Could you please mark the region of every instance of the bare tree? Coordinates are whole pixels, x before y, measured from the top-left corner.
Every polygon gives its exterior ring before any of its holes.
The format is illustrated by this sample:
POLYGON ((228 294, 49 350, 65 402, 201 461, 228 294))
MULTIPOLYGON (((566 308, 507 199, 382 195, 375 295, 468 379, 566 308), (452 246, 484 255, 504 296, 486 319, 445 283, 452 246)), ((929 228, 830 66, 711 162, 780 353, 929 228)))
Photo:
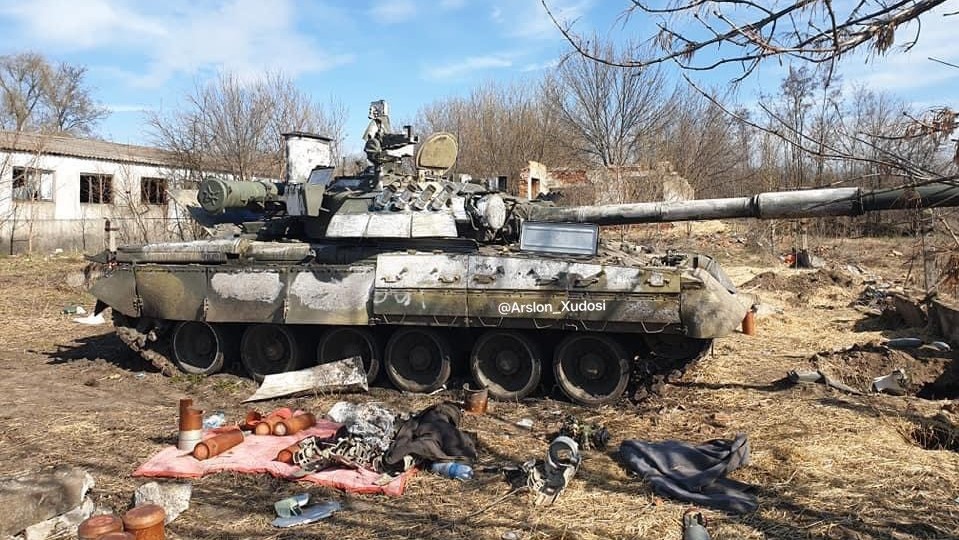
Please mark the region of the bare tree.
POLYGON ((5 129, 16 131, 37 131, 89 135, 93 133, 98 123, 108 115, 108 111, 94 100, 90 89, 85 82, 86 68, 62 63, 54 65, 38 54, 28 52, 0 57, 0 97, 2 101, 0 112, 0 125, 5 129))
POLYGON ((557 133, 557 122, 552 110, 544 105, 543 94, 528 85, 495 83, 488 83, 474 89, 467 97, 452 97, 438 100, 420 109, 417 122, 423 132, 448 131, 458 138, 460 153, 455 170, 479 176, 512 176, 521 170, 531 160, 560 164, 564 162, 563 148, 559 142, 563 137, 557 133))
POLYGON ((178 163, 199 176, 208 171, 224 171, 240 179, 250 179, 259 173, 282 174, 284 163, 280 134, 289 131, 307 131, 330 136, 335 142, 335 155, 342 140, 347 113, 344 106, 333 100, 322 106, 297 88, 292 80, 282 75, 274 73, 253 81, 245 81, 232 74, 224 74, 208 84, 197 84, 181 108, 166 114, 159 112, 149 113, 147 119, 155 144, 173 153, 178 163))
MULTIPOLYGON (((830 0, 799 0, 772 2, 756 2, 737 0, 673 0, 662 5, 654 5, 644 0, 628 0, 621 17, 625 26, 633 16, 640 15, 644 21, 653 20, 657 31, 643 40, 655 42, 656 47, 622 59, 612 59, 596 53, 570 23, 561 23, 553 15, 546 0, 540 0, 558 28, 579 53, 596 61, 626 67, 639 68, 672 61, 686 70, 710 70, 727 63, 742 66, 744 77, 752 72, 763 60, 774 57, 785 57, 815 63, 832 62, 842 55, 866 46, 880 55, 888 52, 894 44, 897 30, 908 22, 917 20, 947 0, 861 0, 857 2, 834 2, 830 0), (718 57, 704 51, 718 51, 718 57)), ((907 45, 912 46, 918 38, 918 27, 907 45)))
MULTIPOLYGON (((625 29, 633 16, 641 15, 644 23, 651 20, 656 30, 649 34, 630 37, 652 45, 633 54, 614 58, 601 53, 576 27, 575 22, 562 22, 554 16, 547 0, 541 0, 544 8, 578 55, 600 64, 638 69, 669 63, 690 71, 709 71, 728 64, 742 69, 735 81, 747 78, 763 60, 774 58, 827 66, 824 76, 827 83, 832 78, 836 60, 854 51, 867 50, 881 56, 894 50, 897 35, 908 29, 901 48, 907 50, 916 44, 920 36, 919 22, 935 15, 931 11, 947 0, 861 0, 857 2, 839 3, 828 0, 792 0, 772 2, 755 2, 736 0, 673 0, 663 5, 654 5, 644 0, 628 0, 619 19, 625 29)), ((950 137, 954 124, 947 122, 923 122, 916 119, 913 130, 919 135, 938 140, 950 137)), ((953 118, 956 111, 947 107, 936 107, 927 117, 953 118)), ((959 141, 956 141, 954 162, 959 166, 959 141)), ((825 140, 818 143, 820 155, 826 153, 825 140)), ((946 17, 959 15, 959 10, 941 14, 946 17)), ((956 66, 942 60, 930 59, 950 67, 956 66)), ((810 134, 800 133, 798 138, 805 139, 810 134)), ((808 149, 807 140, 801 146, 808 149)))
MULTIPOLYGON (((606 167, 621 166, 639 161, 646 134, 656 133, 661 130, 669 114, 668 99, 665 77, 658 67, 636 70, 619 67, 611 63, 595 62, 584 56, 574 55, 565 58, 552 77, 545 82, 548 104, 555 110, 559 123, 573 137, 568 142, 572 150, 590 162, 606 167)), ((589 49, 591 56, 613 60, 617 53, 612 45, 601 41, 594 36, 589 49)), ((631 54, 634 48, 628 47, 626 55, 631 54)))

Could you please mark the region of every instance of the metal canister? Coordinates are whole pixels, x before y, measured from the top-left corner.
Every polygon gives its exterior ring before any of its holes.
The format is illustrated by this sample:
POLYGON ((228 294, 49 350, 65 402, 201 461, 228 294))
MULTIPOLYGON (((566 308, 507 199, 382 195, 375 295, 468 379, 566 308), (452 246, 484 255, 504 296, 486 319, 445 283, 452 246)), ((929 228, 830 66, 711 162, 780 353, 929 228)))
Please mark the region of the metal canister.
POLYGON ((468 412, 473 414, 482 415, 487 412, 488 404, 488 388, 472 389, 468 383, 463 388, 465 393, 464 402, 464 409, 468 412))
POLYGON ((301 450, 299 442, 298 442, 286 448, 285 448, 278 453, 274 461, 282 462, 288 464, 293 464, 293 460, 295 453, 301 450))
POLYGON ((742 322, 742 332, 746 335, 753 336, 756 334, 755 313, 754 309, 749 309, 746 313, 744 318, 742 322))
POLYGON ((194 457, 199 460, 204 460, 218 455, 243 442, 244 438, 243 431, 236 429, 219 434, 206 440, 198 443, 193 450, 194 457))
POLYGON ((280 422, 291 417, 293 412, 288 408, 280 408, 270 414, 255 426, 254 431, 255 435, 271 435, 276 425, 280 422))
POLYGON ((161 506, 152 504, 146 504, 134 508, 125 513, 123 517, 123 524, 127 532, 132 533, 136 540, 165 540, 165 532, 164 528, 165 512, 161 506))
POLYGON ((273 434, 279 436, 291 435, 303 430, 311 427, 316 424, 316 419, 314 415, 310 413, 303 413, 277 423, 273 428, 273 434))
POLYGON ((104 514, 100 515, 91 516, 79 524, 77 533, 79 540, 98 540, 108 533, 119 532, 123 532, 123 522, 118 516, 111 514, 104 514))
POLYGON ((190 407, 183 408, 183 402, 188 400, 181 400, 181 413, 179 421, 178 444, 178 449, 185 452, 192 452, 195 447, 202 439, 202 417, 203 411, 190 407))

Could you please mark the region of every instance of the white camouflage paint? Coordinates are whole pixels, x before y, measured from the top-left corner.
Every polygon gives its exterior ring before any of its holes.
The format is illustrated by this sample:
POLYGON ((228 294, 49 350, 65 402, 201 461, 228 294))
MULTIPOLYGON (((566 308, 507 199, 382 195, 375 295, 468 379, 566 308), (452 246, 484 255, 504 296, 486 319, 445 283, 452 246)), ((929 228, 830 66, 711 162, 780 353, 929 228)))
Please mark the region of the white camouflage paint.
POLYGON ((212 276, 211 285, 216 294, 223 298, 244 301, 264 302, 268 303, 276 301, 283 288, 279 273, 271 272, 253 272, 251 273, 219 273, 212 276))
POLYGON ((348 274, 340 280, 332 281, 319 280, 312 272, 300 272, 294 279, 291 285, 290 293, 305 306, 313 310, 328 311, 343 309, 354 310, 362 310, 366 305, 371 293, 373 277, 373 272, 356 272, 348 274))

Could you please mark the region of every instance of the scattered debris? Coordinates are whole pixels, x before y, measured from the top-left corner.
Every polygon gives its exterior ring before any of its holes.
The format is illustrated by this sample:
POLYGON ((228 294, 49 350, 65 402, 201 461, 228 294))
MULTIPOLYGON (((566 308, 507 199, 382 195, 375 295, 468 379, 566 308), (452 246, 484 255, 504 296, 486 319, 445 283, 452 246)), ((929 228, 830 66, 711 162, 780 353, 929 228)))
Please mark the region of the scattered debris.
POLYGON ((803 383, 807 384, 812 383, 821 383, 825 385, 841 391, 856 395, 863 395, 861 392, 849 386, 834 380, 821 371, 798 371, 792 370, 787 373, 787 379, 794 384, 803 383))
POLYGON ((330 420, 344 425, 349 433, 379 448, 383 451, 388 449, 393 436, 396 415, 380 403, 365 403, 357 404, 346 402, 338 402, 328 411, 327 416, 330 420))
POLYGON ((98 314, 91 314, 81 318, 74 318, 73 320, 75 323, 87 325, 101 325, 107 323, 103 316, 102 312, 98 314))
POLYGON ((434 462, 430 467, 430 471, 438 475, 451 479, 466 481, 473 479, 473 469, 469 465, 453 462, 434 462))
POLYGON ((938 351, 943 352, 947 352, 951 351, 951 347, 948 343, 941 341, 934 341, 929 344, 929 346, 938 351))
POLYGON ((287 518, 302 514, 301 507, 306 506, 310 499, 310 493, 301 493, 281 500, 274 503, 274 508, 278 517, 287 518))
POLYGON ((368 381, 361 357, 355 356, 349 358, 316 366, 311 368, 283 373, 266 375, 261 385, 255 393, 243 402, 257 401, 315 391, 333 392, 368 391, 368 381))
POLYGON ((208 416, 204 418, 202 424, 202 428, 208 430, 214 429, 222 427, 226 424, 226 414, 222 411, 216 411, 208 416))
POLYGON ((893 291, 888 296, 889 309, 892 309, 897 316, 901 318, 905 327, 910 328, 918 328, 925 327, 928 322, 924 298, 915 298, 904 293, 905 292, 893 291))
POLYGON ((4 513, 4 519, 0 521, 0 537, 10 536, 18 533, 30 526, 71 511, 83 505, 88 490, 94 486, 94 478, 83 469, 69 466, 58 466, 49 471, 27 474, 11 478, 0 479, 0 506, 4 513))
POLYGON ((533 429, 534 422, 531 418, 524 418, 514 423, 517 426, 529 430, 533 429))
POLYGON ((327 501, 310 506, 304 508, 298 505, 291 512, 293 515, 285 517, 279 516, 273 520, 272 525, 279 528, 284 528, 313 523, 331 516, 335 512, 339 511, 342 507, 338 501, 327 501))
POLYGON ((710 536, 706 528, 707 523, 706 519, 701 512, 691 509, 685 512, 683 516, 683 540, 710 540, 710 536))
POLYGON ((550 443, 545 461, 528 462, 523 466, 528 472, 528 485, 535 495, 534 505, 552 505, 563 492, 578 469, 582 459, 576 441, 566 436, 558 436, 550 443))
POLYGON ((149 504, 154 504, 163 508, 165 513, 165 524, 168 524, 189 508, 192 491, 192 485, 187 483, 160 483, 153 481, 140 486, 134 493, 134 507, 149 504))
POLYGON ((757 507, 757 499, 751 492, 755 487, 725 477, 738 468, 749 464, 749 444, 745 434, 738 434, 734 440, 712 440, 698 446, 683 442, 670 440, 657 442, 626 440, 621 444, 619 454, 628 468, 650 482, 657 493, 682 500, 731 512, 744 513, 755 511, 757 507))
POLYGON ((467 412, 478 415, 482 415, 486 413, 488 408, 488 388, 475 389, 470 387, 469 383, 463 385, 464 393, 464 408, 467 412))
POLYGON ((452 403, 446 402, 425 408, 400 426, 389 448, 383 456, 383 466, 385 470, 393 471, 405 468, 407 456, 417 459, 429 461, 454 461, 470 463, 476 458, 475 441, 458 429, 462 414, 458 406, 452 403))
POLYGON ((606 427, 600 424, 584 421, 572 415, 567 415, 564 419, 559 431, 558 435, 567 436, 574 440, 583 451, 588 451, 594 449, 604 450, 610 439, 610 434, 606 427))
POLYGON ((900 396, 905 395, 908 384, 908 377, 906 373, 902 368, 898 368, 890 374, 873 379, 871 387, 872 391, 900 396))
POLYGON ((501 540, 520 540, 520 534, 515 531, 505 531, 501 536, 501 540))
POLYGON ((79 305, 71 305, 63 308, 62 314, 75 315, 85 315, 88 313, 84 307, 79 305))
POLYGON ((909 337, 904 338, 896 338, 888 340, 884 344, 885 346, 896 349, 912 349, 917 348, 923 345, 923 340, 919 338, 909 337))
POLYGON ((942 351, 935 347, 924 345, 918 348, 904 349, 896 349, 886 346, 878 341, 873 341, 862 344, 856 344, 849 347, 820 352, 812 356, 810 361, 815 368, 826 373, 852 387, 865 390, 870 388, 874 377, 883 374, 888 374, 900 368, 908 375, 908 383, 904 385, 906 394, 928 399, 951 399, 959 397, 959 362, 955 361, 956 353, 952 351, 942 351))

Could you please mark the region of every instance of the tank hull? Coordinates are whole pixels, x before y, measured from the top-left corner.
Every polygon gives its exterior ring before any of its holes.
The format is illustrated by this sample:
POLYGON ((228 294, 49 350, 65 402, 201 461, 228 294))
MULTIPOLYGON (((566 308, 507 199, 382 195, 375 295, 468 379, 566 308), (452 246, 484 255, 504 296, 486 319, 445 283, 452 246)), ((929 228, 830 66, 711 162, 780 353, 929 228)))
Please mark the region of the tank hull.
POLYGON ((231 354, 254 376, 333 360, 341 340, 356 340, 356 347, 368 352, 370 376, 375 377, 381 361, 394 384, 405 390, 432 390, 445 384, 449 373, 473 372, 474 379, 496 386, 493 397, 521 398, 540 387, 539 372, 578 361, 585 348, 606 350, 608 354, 592 359, 593 369, 583 373, 557 372, 559 387, 581 404, 595 405, 612 401, 622 394, 615 385, 586 391, 577 387, 594 380, 629 380, 638 365, 646 376, 632 381, 634 387, 654 383, 702 355, 711 340, 737 330, 750 303, 722 285, 718 268, 705 256, 672 257, 673 265, 655 257, 633 258, 623 253, 603 252, 593 257, 559 257, 481 248, 467 253, 386 249, 349 256, 337 255, 335 246, 316 244, 285 248, 285 252, 323 254, 300 261, 264 261, 260 255, 276 242, 224 242, 216 249, 207 244, 192 254, 187 243, 148 250, 154 262, 122 263, 92 286, 93 295, 113 308, 120 337, 168 374, 178 368, 193 373, 224 364, 222 355, 231 354), (572 335, 580 336, 559 355, 559 344, 572 335), (254 363, 245 350, 266 350, 254 363), (181 341, 202 344, 174 347, 177 335, 181 341), (271 356, 269 351, 278 348, 289 352, 271 356), (620 359, 628 362, 625 370, 615 366, 620 359), (434 366, 417 371, 421 363, 434 366))

